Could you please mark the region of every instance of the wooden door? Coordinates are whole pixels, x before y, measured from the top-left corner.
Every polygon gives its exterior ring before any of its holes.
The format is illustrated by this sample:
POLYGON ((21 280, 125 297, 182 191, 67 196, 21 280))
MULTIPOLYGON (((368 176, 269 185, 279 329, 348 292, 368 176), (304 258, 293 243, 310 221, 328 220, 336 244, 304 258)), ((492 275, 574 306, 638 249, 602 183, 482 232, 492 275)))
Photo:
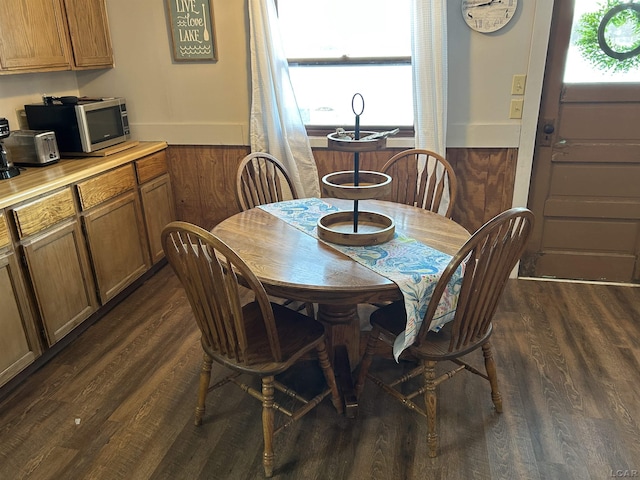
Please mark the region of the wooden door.
POLYGON ((0 289, 3 293, 0 297, 0 330, 2 334, 0 338, 0 386, 4 384, 33 362, 39 356, 42 351, 29 306, 24 285, 14 253, 9 251, 0 254, 0 289))
POLYGON ((537 224, 520 266, 520 274, 526 276, 622 282, 640 282, 640 128, 640 84, 629 81, 619 83, 595 81, 589 83, 565 82, 565 67, 575 9, 572 1, 556 1, 555 5, 540 114, 529 204, 536 216, 537 224))
POLYGON ((4 214, 0 211, 0 293, 0 333, 0 387, 33 362, 42 351, 33 319, 23 280, 13 248, 4 214))
POLYGON ((83 221, 96 278, 97 287, 100 299, 103 305, 148 270, 149 264, 144 225, 139 201, 135 191, 129 191, 113 200, 103 203, 84 214, 83 221))
POLYGON ((63 223, 38 236, 31 237, 23 242, 23 250, 37 305, 49 345, 53 345, 93 313, 97 308, 94 286, 83 237, 78 221, 74 219, 63 223))
POLYGON ((161 232, 166 225, 175 219, 175 211, 171 186, 169 175, 166 174, 154 180, 146 183, 140 186, 140 190, 149 245, 152 264, 156 263, 164 257, 164 253, 161 240, 161 232))
POLYGON ((105 0, 64 0, 72 48, 76 67, 81 68, 109 67, 113 66, 113 57, 111 40, 106 9, 105 0))
POLYGON ((164 253, 161 241, 161 232, 166 225, 176 219, 174 200, 170 178, 168 172, 167 155, 164 150, 139 159, 135 163, 136 173, 144 216, 150 255, 152 265, 164 258, 164 253))
POLYGON ((31 0, 27 2, 20 0, 1 0, 0 5, 0 65, 2 69, 12 71, 44 69, 71 69, 71 55, 69 51, 65 19, 60 0, 31 0))

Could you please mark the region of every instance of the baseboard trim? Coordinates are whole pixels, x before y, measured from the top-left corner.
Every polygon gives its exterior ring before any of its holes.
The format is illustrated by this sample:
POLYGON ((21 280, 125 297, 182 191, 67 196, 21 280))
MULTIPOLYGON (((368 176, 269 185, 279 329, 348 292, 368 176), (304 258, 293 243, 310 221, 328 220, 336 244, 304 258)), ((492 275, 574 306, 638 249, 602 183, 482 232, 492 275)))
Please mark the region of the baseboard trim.
POLYGON ((639 288, 640 284, 629 283, 619 282, 597 281, 586 280, 568 279, 545 278, 539 277, 517 277, 521 280, 540 281, 550 282, 573 283, 585 284, 602 285, 615 286, 632 287, 639 288))

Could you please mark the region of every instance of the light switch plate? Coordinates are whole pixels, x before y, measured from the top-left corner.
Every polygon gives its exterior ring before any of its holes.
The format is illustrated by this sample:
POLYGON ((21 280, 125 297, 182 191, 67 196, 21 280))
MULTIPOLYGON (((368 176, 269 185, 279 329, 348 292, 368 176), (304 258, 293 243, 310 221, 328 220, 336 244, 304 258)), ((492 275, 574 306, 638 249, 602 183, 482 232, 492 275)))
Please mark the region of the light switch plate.
POLYGON ((509 118, 514 119, 521 119, 522 117, 523 105, 523 99, 519 98, 521 99, 513 99, 511 100, 510 109, 510 114, 509 118))
POLYGON ((525 91, 526 79, 526 75, 513 75, 511 94, 516 95, 524 95, 525 91))

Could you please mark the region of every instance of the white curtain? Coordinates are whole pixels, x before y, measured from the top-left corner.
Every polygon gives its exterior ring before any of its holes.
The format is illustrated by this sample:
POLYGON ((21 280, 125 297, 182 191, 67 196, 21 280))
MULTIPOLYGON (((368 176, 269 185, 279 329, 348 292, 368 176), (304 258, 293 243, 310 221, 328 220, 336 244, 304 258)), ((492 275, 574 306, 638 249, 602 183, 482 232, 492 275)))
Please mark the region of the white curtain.
POLYGON ((412 54, 415 142, 416 148, 425 148, 446 156, 447 101, 447 0, 413 0, 412 54))
MULTIPOLYGON (((416 148, 431 150, 446 157, 447 97, 447 0, 413 0, 412 51, 415 144, 416 148)), ((445 213, 449 203, 448 192, 445 190, 439 213, 445 213)), ((424 169, 431 170, 434 165, 421 165, 420 175, 424 169)), ((439 175, 444 174, 444 168, 440 167, 439 175)))
POLYGON ((298 192, 300 197, 321 197, 317 169, 304 124, 300 115, 290 80, 287 61, 278 29, 274 0, 248 0, 249 8, 250 34, 251 84, 252 91, 250 129, 251 148, 253 152, 263 151, 272 154, 284 164, 298 192))

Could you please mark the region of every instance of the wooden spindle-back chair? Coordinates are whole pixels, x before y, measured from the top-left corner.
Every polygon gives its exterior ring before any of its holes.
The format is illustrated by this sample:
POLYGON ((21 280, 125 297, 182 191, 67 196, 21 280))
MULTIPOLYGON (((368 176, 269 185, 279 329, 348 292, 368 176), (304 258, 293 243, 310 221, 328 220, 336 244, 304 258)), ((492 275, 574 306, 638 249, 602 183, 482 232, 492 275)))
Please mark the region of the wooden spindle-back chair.
POLYGON ((236 199, 241 212, 256 206, 286 200, 299 198, 296 190, 285 168, 280 161, 270 154, 262 152, 258 152, 250 154, 243 158, 238 167, 236 178, 236 199))
POLYGON ((369 372, 378 342, 383 341, 392 346, 395 338, 405 330, 406 316, 403 302, 395 302, 373 312, 370 318, 372 327, 356 384, 356 394, 361 395, 367 377, 406 406, 427 418, 428 430, 427 440, 429 457, 437 456, 438 440, 436 425, 436 386, 465 369, 488 380, 491 387, 491 397, 497 412, 502 412, 502 399, 498 387, 496 368, 490 340, 493 329, 493 318, 500 298, 510 274, 522 254, 533 227, 534 215, 526 208, 514 208, 498 215, 477 230, 450 261, 435 287, 415 342, 399 357, 419 362, 417 368, 393 382, 384 382, 369 372), (439 332, 432 332, 429 328, 439 302, 453 275, 459 267, 463 270, 459 296, 453 320, 445 324, 439 332), (461 358, 480 348, 483 352, 486 374, 465 363, 461 358), (399 386, 420 375, 423 379, 423 387, 409 393, 401 393, 399 386), (435 370, 437 362, 452 361, 457 367, 436 377, 435 370), (413 399, 424 393, 424 406, 418 405, 413 399))
POLYGON ((270 302, 262 284, 242 259, 228 246, 212 234, 201 228, 185 222, 172 222, 163 229, 162 242, 166 257, 184 287, 201 335, 201 343, 204 354, 194 424, 200 425, 204 414, 207 392, 231 381, 263 404, 264 468, 267 478, 272 475, 274 462, 273 435, 304 415, 330 394, 336 409, 341 413, 343 408, 326 348, 324 328, 319 322, 291 309, 270 302), (302 357, 315 351, 328 386, 314 398, 308 401, 291 389, 278 382, 274 377, 288 369, 302 357), (275 401, 274 389, 302 402, 302 407, 290 412, 275 401), (232 370, 230 375, 210 387, 212 360, 232 370), (238 378, 243 373, 261 378, 261 391, 240 382, 238 378), (276 410, 289 418, 276 429, 273 423, 276 410), (244 287, 238 282, 241 276, 244 287))
MULTIPOLYGON (((299 198, 297 192, 285 168, 280 161, 270 154, 262 152, 250 153, 243 159, 238 166, 236 178, 236 199, 241 212, 261 205, 299 198)), ((308 315, 314 317, 315 309, 311 302, 301 303, 288 299, 282 299, 285 305, 299 310, 306 309, 308 315)))
POLYGON ((392 189, 389 200, 426 209, 450 218, 453 208, 457 192, 457 181, 455 173, 452 167, 443 156, 431 151, 422 149, 410 149, 398 153, 384 164, 381 171, 392 177, 392 189), (448 204, 443 202, 448 196, 448 204))

